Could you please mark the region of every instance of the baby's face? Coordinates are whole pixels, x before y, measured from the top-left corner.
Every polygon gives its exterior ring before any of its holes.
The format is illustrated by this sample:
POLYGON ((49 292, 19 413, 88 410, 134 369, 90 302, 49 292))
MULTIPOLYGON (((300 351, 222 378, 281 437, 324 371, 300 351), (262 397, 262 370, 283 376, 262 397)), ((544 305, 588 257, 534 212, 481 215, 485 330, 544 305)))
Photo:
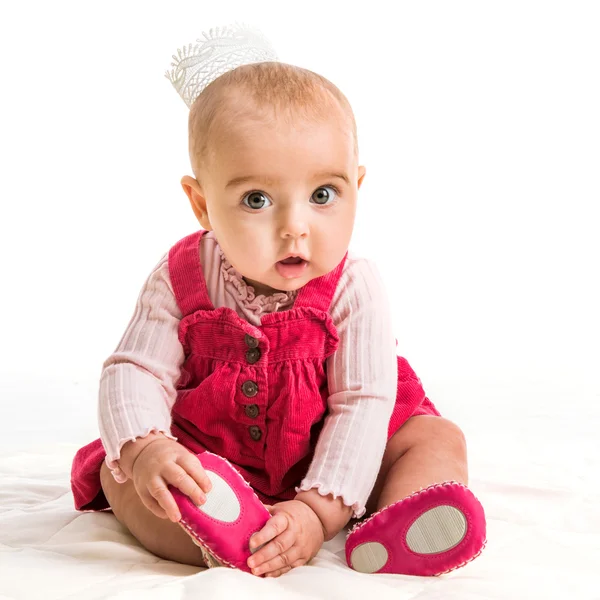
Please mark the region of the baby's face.
MULTIPOLYGON (((223 124, 210 151, 210 165, 195 200, 206 205, 204 218, 199 218, 203 227, 214 230, 216 238, 229 261, 260 294, 270 294, 277 290, 290 291, 300 288, 312 279, 326 274, 338 265, 347 250, 353 229, 358 191, 366 169, 357 165, 353 135, 341 111, 332 110, 332 117, 319 123, 300 121, 288 125, 281 117, 271 122, 241 117, 223 124)), ((194 206, 197 217, 203 211, 194 206)))

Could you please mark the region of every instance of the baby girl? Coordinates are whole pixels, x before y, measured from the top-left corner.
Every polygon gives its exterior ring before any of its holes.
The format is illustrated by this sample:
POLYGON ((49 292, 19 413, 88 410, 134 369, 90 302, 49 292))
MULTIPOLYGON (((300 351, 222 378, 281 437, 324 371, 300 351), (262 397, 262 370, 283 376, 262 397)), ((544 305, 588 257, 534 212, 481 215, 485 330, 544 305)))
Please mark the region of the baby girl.
POLYGON ((278 61, 267 40, 257 30, 237 26, 213 31, 199 44, 179 52, 170 79, 189 107, 189 149, 193 175, 180 182, 202 229, 177 242, 156 265, 143 286, 133 316, 115 352, 105 362, 99 389, 99 439, 80 449, 73 461, 72 488, 78 511, 110 510, 147 550, 166 559, 199 566, 230 565, 261 576, 278 576, 311 560, 321 547, 355 520, 345 544, 348 566, 360 572, 438 575, 466 564, 480 553, 486 541, 483 508, 468 488, 465 439, 459 427, 439 415, 405 358, 397 356, 388 300, 374 263, 348 252, 365 167, 359 164, 356 126, 350 103, 335 85, 316 73, 278 61))

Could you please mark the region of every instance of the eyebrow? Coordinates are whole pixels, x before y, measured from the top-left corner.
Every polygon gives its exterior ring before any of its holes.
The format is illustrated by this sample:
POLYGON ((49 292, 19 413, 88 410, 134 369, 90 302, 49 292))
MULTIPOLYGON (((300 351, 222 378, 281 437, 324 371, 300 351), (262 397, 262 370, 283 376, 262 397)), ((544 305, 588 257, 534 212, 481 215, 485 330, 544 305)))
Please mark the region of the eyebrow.
MULTIPOLYGON (((226 184, 225 189, 235 187, 250 181, 257 181, 264 182, 268 181, 268 178, 259 176, 254 176, 241 176, 233 178, 226 184)), ((343 172, 322 172, 315 175, 314 179, 329 178, 335 178, 343 180, 348 185, 350 185, 349 177, 343 172)))

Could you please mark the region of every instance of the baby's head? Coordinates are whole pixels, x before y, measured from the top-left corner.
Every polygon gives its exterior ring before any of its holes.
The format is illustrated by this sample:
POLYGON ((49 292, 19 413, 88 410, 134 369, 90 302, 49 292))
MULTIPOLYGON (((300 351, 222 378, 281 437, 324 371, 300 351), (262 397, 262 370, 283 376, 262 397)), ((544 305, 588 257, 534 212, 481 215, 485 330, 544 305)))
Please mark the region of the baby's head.
POLYGON ((308 70, 278 62, 264 62, 241 66, 220 76, 203 90, 192 106, 189 119, 189 152, 195 178, 185 176, 181 182, 202 227, 213 231, 224 253, 232 265, 258 293, 269 294, 276 290, 291 291, 334 269, 347 251, 354 223, 358 191, 366 170, 358 164, 356 125, 352 110, 345 96, 328 80, 308 70))

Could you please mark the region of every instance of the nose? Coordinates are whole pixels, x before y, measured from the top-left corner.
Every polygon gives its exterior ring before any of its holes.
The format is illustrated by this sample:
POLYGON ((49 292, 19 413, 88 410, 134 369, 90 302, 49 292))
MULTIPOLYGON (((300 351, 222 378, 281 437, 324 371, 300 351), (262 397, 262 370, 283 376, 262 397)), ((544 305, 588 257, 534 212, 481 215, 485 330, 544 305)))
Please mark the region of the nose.
POLYGON ((290 207, 283 212, 281 216, 280 227, 280 234, 283 239, 302 239, 308 237, 309 231, 308 220, 300 207, 290 207))

